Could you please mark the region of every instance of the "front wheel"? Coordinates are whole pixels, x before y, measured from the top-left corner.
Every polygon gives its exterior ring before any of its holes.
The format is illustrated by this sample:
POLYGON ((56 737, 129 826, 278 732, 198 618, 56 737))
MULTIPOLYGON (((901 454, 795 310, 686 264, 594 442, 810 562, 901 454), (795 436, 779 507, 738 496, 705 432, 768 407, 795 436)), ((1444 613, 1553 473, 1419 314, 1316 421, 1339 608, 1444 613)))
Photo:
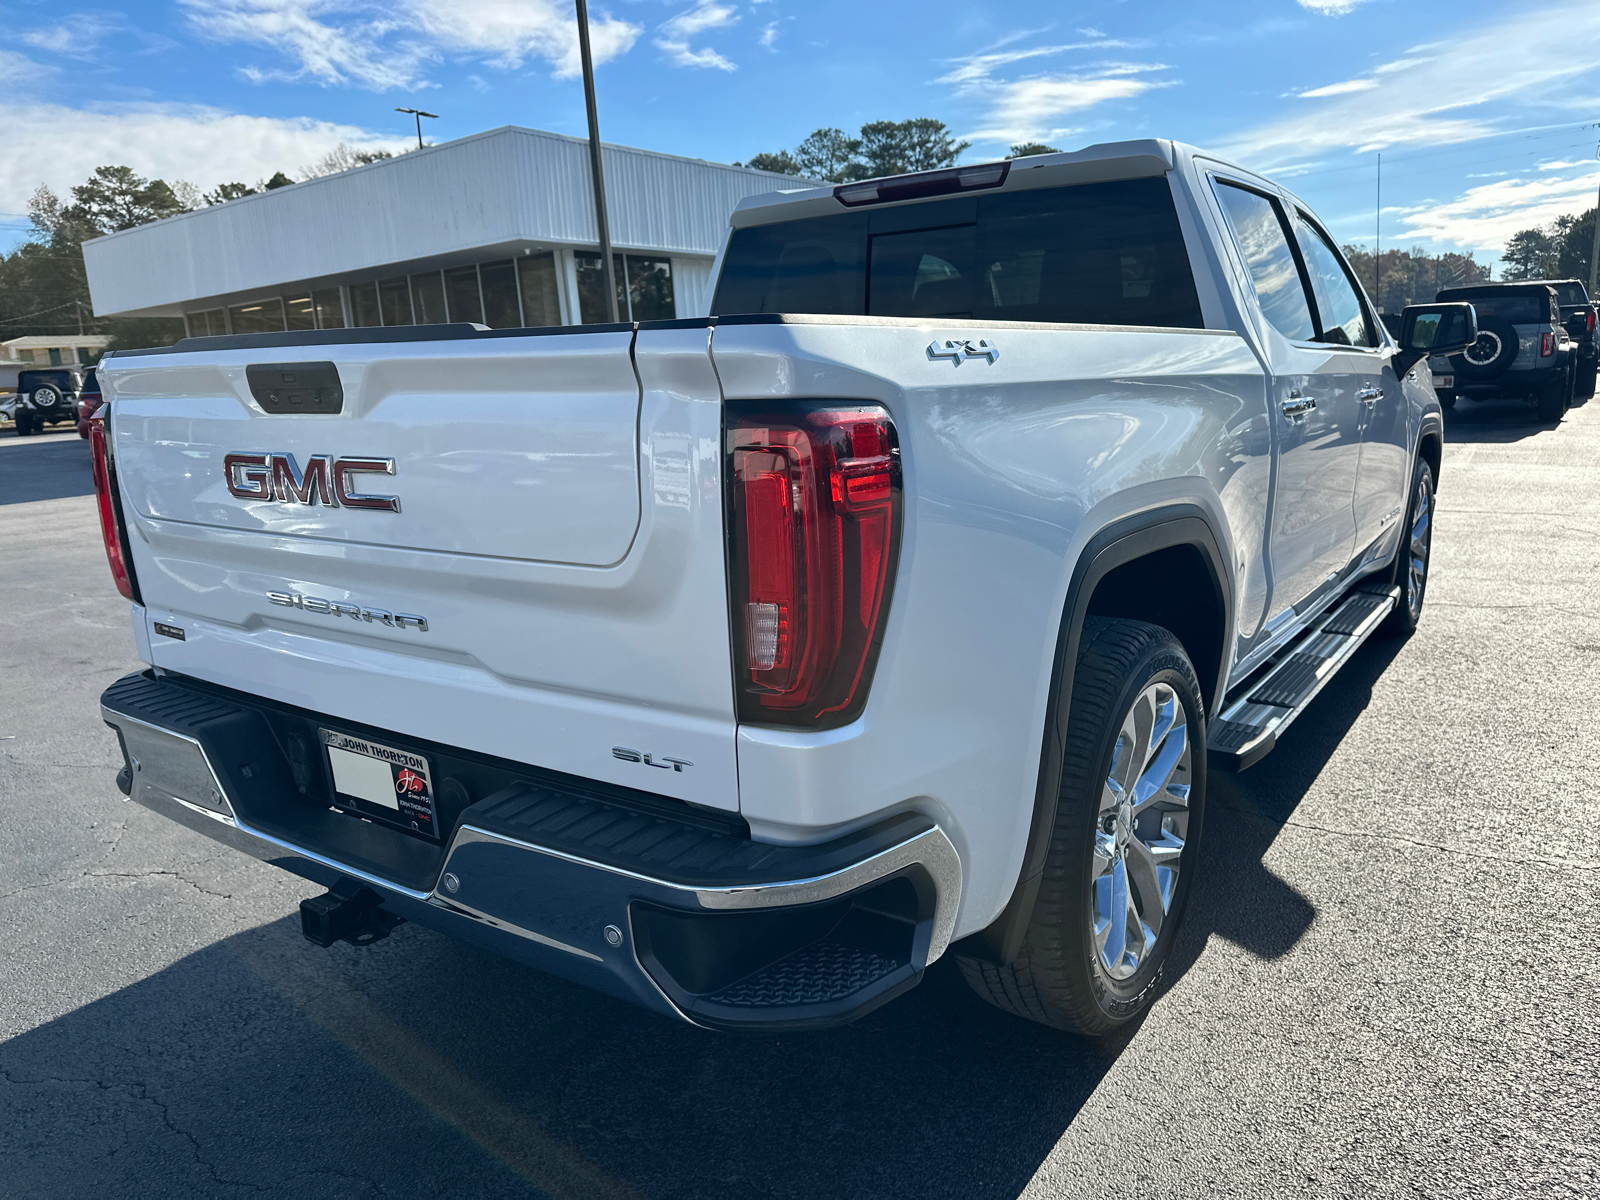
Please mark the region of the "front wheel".
POLYGON ((1091 617, 1085 621, 1072 687, 1055 822, 1035 906, 1017 959, 1002 965, 962 956, 960 969, 980 996, 1004 1010, 1058 1028, 1091 1035, 1108 1034, 1150 1005, 1180 924, 1196 861, 1206 783, 1205 715, 1195 671, 1181 643, 1166 628, 1135 621, 1091 617))
POLYGON ((31 435, 34 431, 33 417, 30 413, 19 411, 14 416, 16 436, 23 437, 31 435))

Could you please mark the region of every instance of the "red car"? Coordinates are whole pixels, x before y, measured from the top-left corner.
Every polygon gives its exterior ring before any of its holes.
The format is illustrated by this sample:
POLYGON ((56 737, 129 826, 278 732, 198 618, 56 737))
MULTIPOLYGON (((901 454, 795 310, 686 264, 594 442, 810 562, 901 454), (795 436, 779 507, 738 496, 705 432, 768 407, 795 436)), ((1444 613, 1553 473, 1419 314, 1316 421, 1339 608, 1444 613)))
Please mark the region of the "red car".
POLYGON ((97 376, 97 370, 91 367, 85 371, 83 383, 79 396, 79 403, 77 427, 80 437, 86 439, 90 437, 90 421, 104 402, 97 376))

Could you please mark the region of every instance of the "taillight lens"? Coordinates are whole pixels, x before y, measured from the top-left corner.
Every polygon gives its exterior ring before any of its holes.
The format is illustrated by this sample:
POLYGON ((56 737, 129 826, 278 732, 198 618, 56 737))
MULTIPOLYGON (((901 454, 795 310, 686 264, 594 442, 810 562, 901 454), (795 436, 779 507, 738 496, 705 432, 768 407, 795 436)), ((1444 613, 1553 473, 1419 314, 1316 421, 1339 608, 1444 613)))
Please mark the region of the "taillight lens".
POLYGON ((1590 333, 1596 332, 1597 324, 1597 314, 1595 309, 1591 308, 1586 313, 1586 331, 1590 333))
POLYGON ((881 406, 792 403, 748 409, 731 406, 728 429, 731 575, 738 710, 741 721, 815 728, 833 727, 855 719, 865 702, 885 625, 896 562, 901 519, 900 461, 894 425, 881 406))
POLYGON ((134 575, 122 518, 120 500, 116 492, 114 468, 109 453, 102 408, 89 422, 89 436, 98 511, 104 546, 109 566, 118 591, 123 597, 142 604, 134 575))
POLYGON ((1546 332, 1542 335, 1541 350, 1541 356, 1550 356, 1554 353, 1555 343, 1555 334, 1546 332))

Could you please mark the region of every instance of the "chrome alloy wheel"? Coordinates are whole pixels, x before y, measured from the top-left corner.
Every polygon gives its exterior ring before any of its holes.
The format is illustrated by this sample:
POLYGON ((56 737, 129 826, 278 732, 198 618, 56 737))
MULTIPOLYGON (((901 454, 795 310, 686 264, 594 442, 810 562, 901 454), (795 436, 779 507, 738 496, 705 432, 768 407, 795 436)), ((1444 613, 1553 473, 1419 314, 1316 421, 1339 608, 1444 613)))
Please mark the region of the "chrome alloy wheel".
POLYGON ((1188 828, 1191 769, 1191 746, 1183 704, 1171 686, 1157 682, 1144 688, 1123 718, 1100 800, 1091 868, 1091 939, 1100 967, 1115 980, 1132 978, 1152 953, 1173 900, 1188 828))
POLYGON ((1484 367, 1489 365, 1501 354, 1504 344, 1500 336, 1491 330, 1481 330, 1475 343, 1463 352, 1463 357, 1475 366, 1484 367))
POLYGON ((1408 565, 1405 597, 1413 622, 1419 617, 1424 598, 1431 547, 1432 493, 1427 475, 1419 472, 1413 504, 1413 519, 1407 547, 1408 565))
POLYGON ((47 387, 42 387, 37 389, 32 393, 30 398, 36 408, 45 410, 53 408, 61 397, 55 389, 47 387))

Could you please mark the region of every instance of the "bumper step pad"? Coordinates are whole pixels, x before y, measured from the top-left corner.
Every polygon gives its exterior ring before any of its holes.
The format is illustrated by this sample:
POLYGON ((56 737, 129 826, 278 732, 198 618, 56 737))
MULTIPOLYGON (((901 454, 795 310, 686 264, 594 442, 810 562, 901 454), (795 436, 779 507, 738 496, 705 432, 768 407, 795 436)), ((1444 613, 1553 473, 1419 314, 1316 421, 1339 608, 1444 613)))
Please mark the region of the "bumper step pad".
POLYGON ((1230 701, 1209 731, 1208 765, 1221 770, 1240 771, 1254 764, 1274 748, 1277 737, 1293 723, 1329 681, 1375 631, 1399 601, 1399 588, 1385 585, 1367 585, 1348 594, 1308 628, 1244 690, 1243 695, 1230 701))

